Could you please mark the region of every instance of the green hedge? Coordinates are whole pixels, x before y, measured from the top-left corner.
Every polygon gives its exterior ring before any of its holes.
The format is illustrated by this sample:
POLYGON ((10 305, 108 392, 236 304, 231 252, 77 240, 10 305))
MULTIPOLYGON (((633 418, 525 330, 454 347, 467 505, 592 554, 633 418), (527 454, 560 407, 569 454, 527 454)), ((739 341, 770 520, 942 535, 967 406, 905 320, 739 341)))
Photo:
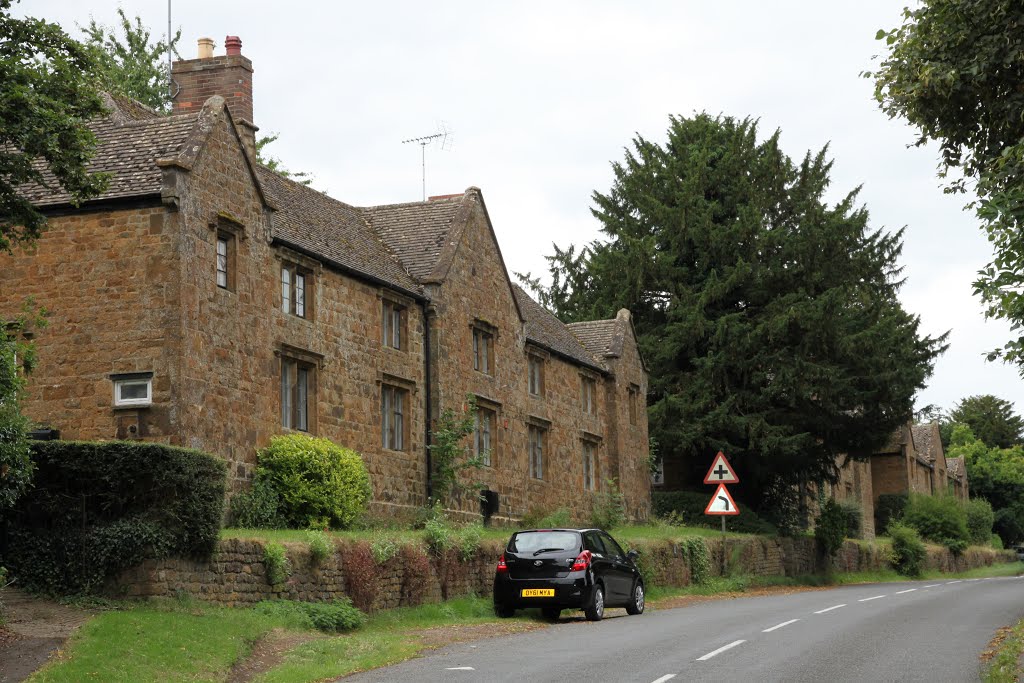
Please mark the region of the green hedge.
POLYGON ((220 458, 198 451, 148 443, 115 441, 107 442, 50 441, 33 443, 33 458, 36 468, 33 488, 20 498, 8 521, 5 546, 0 546, 3 561, 23 588, 58 594, 78 594, 99 591, 106 580, 144 560, 172 556, 208 556, 217 542, 225 496, 226 466, 220 458))
MULTIPOLYGON (((707 491, 700 492, 690 491, 652 492, 652 507, 654 514, 660 517, 666 517, 673 511, 686 525, 716 527, 720 525, 719 519, 703 514, 707 505, 715 490, 709 486, 707 491)), ((761 518, 747 507, 737 503, 740 515, 727 517, 727 529, 735 532, 768 535, 777 535, 777 530, 775 526, 761 518)))

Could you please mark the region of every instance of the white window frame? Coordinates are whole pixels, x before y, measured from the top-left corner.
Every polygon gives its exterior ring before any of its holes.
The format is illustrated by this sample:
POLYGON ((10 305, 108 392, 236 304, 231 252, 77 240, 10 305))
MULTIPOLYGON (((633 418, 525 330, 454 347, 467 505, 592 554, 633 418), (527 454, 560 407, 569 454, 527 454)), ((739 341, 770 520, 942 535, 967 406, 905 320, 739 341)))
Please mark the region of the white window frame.
POLYGON ((114 407, 129 407, 148 406, 152 405, 153 390, 152 389, 152 374, 147 375, 136 375, 113 377, 114 407), (124 398, 122 395, 123 388, 127 385, 138 385, 145 384, 146 388, 146 396, 142 398, 124 398))

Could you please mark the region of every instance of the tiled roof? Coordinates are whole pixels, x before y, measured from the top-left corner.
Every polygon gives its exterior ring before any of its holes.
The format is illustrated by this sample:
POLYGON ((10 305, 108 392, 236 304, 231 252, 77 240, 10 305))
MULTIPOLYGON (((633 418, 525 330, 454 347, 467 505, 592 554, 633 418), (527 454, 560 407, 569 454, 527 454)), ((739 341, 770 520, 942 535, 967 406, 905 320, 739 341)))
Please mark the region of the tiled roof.
POLYGON ((258 174, 264 189, 277 208, 272 217, 272 236, 315 255, 320 255, 348 269, 371 277, 409 292, 420 292, 420 287, 380 238, 367 224, 361 210, 332 198, 318 191, 287 179, 264 167, 258 167, 258 174))
POLYGON ((614 345, 617 329, 617 320, 611 319, 609 320, 602 320, 571 323, 567 326, 571 331, 593 355, 599 358, 616 355, 614 345))
POLYGON ((535 301, 519 285, 513 285, 513 290, 526 323, 526 335, 528 340, 557 354, 575 361, 583 365, 600 370, 606 370, 603 366, 561 321, 535 301))
POLYGON ((964 457, 956 457, 954 458, 947 458, 947 470, 949 474, 959 479, 965 471, 964 457))
POLYGON ((914 441, 917 451, 926 461, 933 458, 937 459, 941 449, 941 441, 937 440, 938 434, 934 423, 916 424, 912 426, 914 441))
POLYGON ((464 193, 422 202, 378 206, 359 209, 367 222, 394 251, 411 274, 419 280, 424 280, 431 274, 439 259, 454 218, 464 199, 464 193))
MULTIPOLYGON (((98 139, 97 150, 88 167, 89 172, 106 172, 111 174, 107 190, 99 197, 91 201, 159 194, 161 189, 161 171, 155 163, 158 158, 176 155, 197 120, 197 113, 136 119, 131 117, 140 113, 135 109, 128 115, 123 107, 109 116, 89 124, 98 139)), ((71 197, 57 183, 52 174, 44 170, 44 181, 49 187, 34 184, 23 186, 19 191, 37 206, 50 206, 70 203, 71 197)))

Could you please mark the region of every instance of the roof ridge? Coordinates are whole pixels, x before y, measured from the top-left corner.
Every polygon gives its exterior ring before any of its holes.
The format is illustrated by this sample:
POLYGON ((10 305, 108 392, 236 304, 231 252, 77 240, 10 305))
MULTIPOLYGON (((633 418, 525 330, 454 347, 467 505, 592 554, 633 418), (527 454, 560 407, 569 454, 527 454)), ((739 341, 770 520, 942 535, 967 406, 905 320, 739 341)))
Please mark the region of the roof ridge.
POLYGON ((434 199, 406 202, 392 203, 358 207, 368 211, 378 209, 400 208, 421 205, 425 206, 436 205, 442 203, 452 203, 463 200, 467 193, 464 192, 452 195, 447 195, 434 199))

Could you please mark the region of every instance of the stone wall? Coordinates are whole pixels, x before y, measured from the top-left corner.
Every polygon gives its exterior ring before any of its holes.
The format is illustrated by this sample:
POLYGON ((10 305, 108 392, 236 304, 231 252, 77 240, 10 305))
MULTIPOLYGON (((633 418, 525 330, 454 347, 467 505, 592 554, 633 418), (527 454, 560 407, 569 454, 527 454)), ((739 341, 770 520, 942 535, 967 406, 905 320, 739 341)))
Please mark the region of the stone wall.
MULTIPOLYGON (((373 563, 367 542, 339 543, 334 554, 318 563, 312 560, 306 543, 285 543, 293 570, 288 580, 275 586, 268 583, 262 542, 229 538, 221 542, 210 560, 169 559, 146 562, 111 582, 107 592, 114 597, 175 597, 182 594, 223 605, 238 606, 273 599, 326 601, 350 596, 356 605, 369 611, 434 602, 465 595, 490 596, 495 564, 504 544, 490 540, 468 559, 451 553, 442 558, 417 547, 405 546, 399 555, 381 565, 373 563)), ((726 540, 726 572, 731 575, 794 576, 824 572, 825 560, 818 554, 813 538, 752 538, 726 540)), ((690 584, 691 572, 683 546, 670 540, 634 544, 656 585, 682 587, 690 584)), ((943 548, 929 547, 926 568, 944 571, 960 571, 1017 559, 1012 552, 973 548, 956 557, 943 548)), ((846 541, 833 563, 835 571, 850 572, 886 569, 886 547, 846 541)), ((709 550, 712 576, 722 574, 722 539, 710 538, 706 540, 709 550)))

